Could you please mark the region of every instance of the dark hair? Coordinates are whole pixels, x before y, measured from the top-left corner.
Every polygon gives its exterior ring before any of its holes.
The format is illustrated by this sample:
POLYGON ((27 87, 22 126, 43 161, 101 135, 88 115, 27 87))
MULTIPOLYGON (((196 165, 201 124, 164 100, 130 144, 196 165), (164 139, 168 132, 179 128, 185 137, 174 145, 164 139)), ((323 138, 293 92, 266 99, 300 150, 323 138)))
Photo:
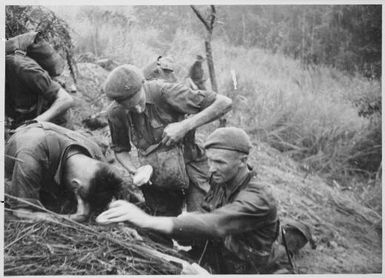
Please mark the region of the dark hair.
POLYGON ((123 179, 116 174, 109 165, 102 163, 98 163, 99 169, 95 173, 94 177, 91 180, 87 192, 79 192, 80 197, 89 203, 91 211, 102 210, 105 208, 112 199, 112 197, 117 197, 122 188, 123 179))

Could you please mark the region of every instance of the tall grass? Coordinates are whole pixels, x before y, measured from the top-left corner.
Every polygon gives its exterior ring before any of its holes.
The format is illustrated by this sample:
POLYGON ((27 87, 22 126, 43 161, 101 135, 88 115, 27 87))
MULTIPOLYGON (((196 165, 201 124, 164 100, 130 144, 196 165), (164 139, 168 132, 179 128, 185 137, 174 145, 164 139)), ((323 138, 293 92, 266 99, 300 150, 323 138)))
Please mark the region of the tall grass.
POLYGON ((326 173, 332 178, 342 174, 346 176, 354 170, 348 162, 357 154, 352 153, 357 143, 362 141, 371 127, 370 120, 359 116, 357 109, 353 104, 353 100, 368 93, 380 95, 381 91, 379 83, 366 81, 358 77, 353 78, 345 75, 333 69, 322 67, 303 69, 299 62, 280 55, 274 55, 258 50, 225 47, 223 43, 218 43, 217 50, 218 63, 220 67, 218 77, 221 81, 221 91, 232 97, 235 101, 231 124, 244 126, 250 133, 255 133, 261 138, 280 150, 290 154, 309 168, 326 173), (229 70, 234 69, 238 76, 238 89, 234 90, 229 70))
MULTIPOLYGON (((335 69, 322 66, 303 68, 299 61, 277 54, 273 54, 263 50, 229 46, 225 41, 215 40, 213 44, 215 66, 219 92, 233 99, 233 109, 228 117, 229 125, 240 126, 249 132, 255 139, 264 141, 293 157, 306 169, 319 172, 346 185, 351 179, 352 173, 371 174, 381 163, 381 116, 374 120, 358 116, 357 107, 353 104, 362 97, 381 98, 381 84, 377 81, 370 81, 359 76, 349 76, 335 69), (237 78, 237 86, 235 90, 230 70, 234 70, 237 78), (371 166, 366 168, 365 163, 371 166)), ((188 68, 194 60, 195 55, 204 53, 203 38, 195 35, 186 30, 178 30, 171 38, 165 39, 157 28, 143 29, 139 26, 134 26, 128 30, 106 25, 99 28, 101 51, 100 56, 113 58, 121 63, 131 63, 141 67, 152 61, 159 55, 172 55, 176 61, 176 74, 181 80, 186 76, 188 68)), ((90 27, 76 22, 72 28, 77 28, 78 36, 75 41, 82 46, 90 45, 87 35, 90 27)))

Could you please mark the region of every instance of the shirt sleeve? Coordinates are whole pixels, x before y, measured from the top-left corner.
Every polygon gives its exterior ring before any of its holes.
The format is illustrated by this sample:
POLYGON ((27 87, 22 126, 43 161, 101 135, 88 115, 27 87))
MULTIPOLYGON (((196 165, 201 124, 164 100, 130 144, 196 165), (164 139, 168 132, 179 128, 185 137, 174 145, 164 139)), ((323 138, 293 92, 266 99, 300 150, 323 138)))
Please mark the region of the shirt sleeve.
POLYGON ((38 64, 33 63, 29 63, 23 67, 21 67, 21 71, 20 75, 21 75, 26 85, 31 91, 33 94, 40 95, 50 103, 51 103, 56 99, 58 91, 61 88, 59 84, 53 80, 52 80, 47 71, 41 68, 38 64))
MULTIPOLYGON (((14 165, 12 176, 11 184, 5 188, 7 193, 11 195, 25 200, 36 205, 43 206, 39 201, 40 197, 39 193, 42 185, 41 183, 43 179, 43 168, 38 161, 30 154, 26 152, 20 152, 17 156, 17 160, 14 165)), ((12 209, 22 208, 37 209, 32 207, 25 203, 10 199, 9 202, 12 209)))
POLYGON ((111 138, 111 149, 118 153, 121 152, 130 152, 131 150, 130 138, 129 121, 125 110, 118 105, 114 105, 107 111, 108 117, 108 121, 110 130, 111 138))
POLYGON ((161 91, 161 95, 170 106, 175 110, 181 113, 186 114, 195 114, 201 111, 210 105, 215 101, 216 97, 216 93, 212 91, 198 90, 192 90, 188 87, 181 83, 167 83, 165 82, 162 87, 161 91))
POLYGON ((174 225, 173 234, 174 238, 195 238, 199 239, 216 238, 223 238, 230 234, 234 235, 251 231, 262 227, 275 221, 277 217, 277 211, 275 202, 273 198, 258 188, 249 188, 240 192, 235 201, 220 208, 214 210, 208 213, 189 213, 178 217, 173 220, 174 225))

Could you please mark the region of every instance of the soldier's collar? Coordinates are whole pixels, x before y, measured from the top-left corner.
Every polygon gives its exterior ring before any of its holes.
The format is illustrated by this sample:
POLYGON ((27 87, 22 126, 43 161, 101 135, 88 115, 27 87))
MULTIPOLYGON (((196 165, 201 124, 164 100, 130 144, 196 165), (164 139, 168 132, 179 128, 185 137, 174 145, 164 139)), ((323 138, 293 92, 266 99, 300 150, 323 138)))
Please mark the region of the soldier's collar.
POLYGON ((233 180, 226 183, 225 188, 229 199, 234 193, 240 191, 238 190, 247 184, 248 184, 251 179, 255 176, 256 176, 256 172, 253 171, 251 166, 247 164, 249 172, 244 176, 238 180, 233 180))

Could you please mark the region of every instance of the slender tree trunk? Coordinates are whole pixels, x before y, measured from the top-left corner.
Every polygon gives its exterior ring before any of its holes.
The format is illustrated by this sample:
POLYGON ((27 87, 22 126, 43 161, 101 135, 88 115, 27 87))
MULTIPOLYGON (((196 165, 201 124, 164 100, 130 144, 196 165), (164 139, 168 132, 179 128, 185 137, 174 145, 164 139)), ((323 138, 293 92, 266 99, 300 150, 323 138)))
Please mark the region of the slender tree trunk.
POLYGON ((93 26, 95 26, 95 31, 93 35, 93 43, 94 53, 97 58, 98 56, 97 43, 98 31, 98 27, 96 23, 95 15, 93 15, 93 26))
POLYGON ((214 66, 213 59, 211 44, 211 35, 210 33, 207 37, 207 38, 205 41, 205 46, 207 63, 209 71, 210 78, 212 90, 216 92, 218 92, 218 88, 216 80, 215 70, 214 66))
POLYGON ((314 14, 312 18, 311 29, 311 42, 310 51, 311 63, 312 63, 316 62, 314 60, 314 32, 315 20, 315 16, 314 14))
POLYGON ((246 42, 246 28, 245 17, 243 13, 242 16, 242 43, 245 44, 246 42))
MULTIPOLYGON (((191 6, 191 7, 194 12, 199 19, 205 27, 207 31, 207 33, 205 39, 205 43, 206 57, 210 76, 211 86, 212 90, 218 93, 218 87, 217 85, 215 72, 212 52, 211 43, 212 38, 212 34, 216 17, 216 13, 215 6, 211 5, 211 13, 208 19, 209 20, 205 20, 200 12, 192 5, 191 6)), ((222 117, 222 118, 219 119, 219 123, 220 127, 224 127, 226 124, 226 119, 222 117)))
POLYGON ((303 13, 302 18, 302 37, 301 54, 301 61, 304 67, 305 63, 305 13, 303 13))

